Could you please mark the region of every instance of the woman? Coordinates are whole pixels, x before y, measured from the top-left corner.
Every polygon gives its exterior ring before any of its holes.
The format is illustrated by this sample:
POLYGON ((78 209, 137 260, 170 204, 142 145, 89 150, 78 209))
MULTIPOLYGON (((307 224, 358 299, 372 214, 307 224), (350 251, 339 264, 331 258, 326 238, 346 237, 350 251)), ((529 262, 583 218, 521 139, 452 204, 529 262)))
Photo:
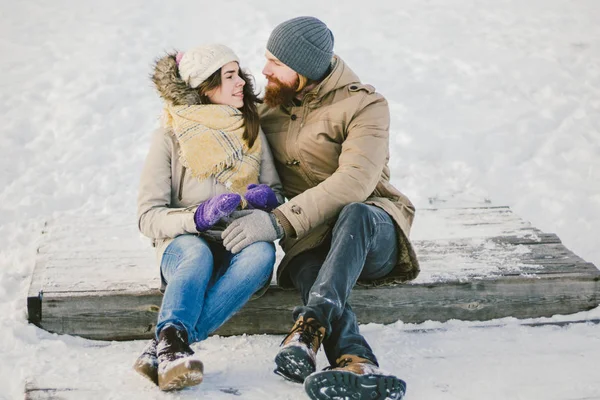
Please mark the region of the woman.
POLYGON ((220 235, 232 213, 239 208, 272 209, 282 202, 281 187, 264 134, 260 130, 256 105, 258 101, 249 78, 240 68, 238 59, 231 49, 222 45, 207 45, 187 52, 167 55, 157 61, 152 79, 165 104, 162 129, 155 131, 141 177, 138 201, 138 220, 140 231, 152 240, 158 254, 164 294, 156 328, 156 340, 152 339, 134 365, 136 370, 159 385, 162 390, 172 390, 199 384, 203 376, 203 363, 195 357, 189 345, 205 339, 233 315, 258 291, 269 286, 275 258, 274 243, 260 242, 235 255, 224 249, 220 235))

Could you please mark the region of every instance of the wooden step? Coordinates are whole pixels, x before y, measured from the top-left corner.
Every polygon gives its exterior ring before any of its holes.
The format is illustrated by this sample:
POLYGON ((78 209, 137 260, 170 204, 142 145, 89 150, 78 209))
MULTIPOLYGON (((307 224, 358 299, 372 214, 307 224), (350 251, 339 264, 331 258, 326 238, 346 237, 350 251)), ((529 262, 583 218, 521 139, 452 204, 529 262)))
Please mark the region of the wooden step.
MULTIPOLYGON (((415 281, 400 285, 380 287, 356 287, 349 299, 361 323, 390 323, 401 320, 407 323, 419 323, 427 320, 442 321, 453 319, 482 321, 510 316, 518 318, 546 317, 558 314, 569 314, 594 308, 600 304, 600 270, 566 248, 556 235, 542 232, 514 214, 508 207, 481 207, 477 208, 431 209, 418 210, 413 229, 412 238, 421 263, 422 273, 415 281)), ((152 334, 162 298, 157 265, 149 242, 138 233, 135 218, 126 216, 65 216, 48 222, 41 236, 37 259, 28 296, 28 320, 48 331, 102 340, 123 340, 149 338, 152 334)), ((286 333, 292 323, 291 310, 301 302, 298 293, 273 286, 262 298, 252 301, 215 333, 222 335, 269 333, 276 334, 286 333)), ((278 249, 278 262, 283 254, 278 249)))

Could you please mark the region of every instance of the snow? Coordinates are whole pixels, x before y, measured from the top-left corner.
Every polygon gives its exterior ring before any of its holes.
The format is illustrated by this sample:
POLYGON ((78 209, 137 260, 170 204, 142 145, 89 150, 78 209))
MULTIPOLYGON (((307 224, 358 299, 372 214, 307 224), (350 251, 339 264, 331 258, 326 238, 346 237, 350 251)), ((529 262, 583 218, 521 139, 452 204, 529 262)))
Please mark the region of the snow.
MULTIPOLYGON (((600 248, 597 243, 600 209, 600 3, 595 0, 444 0, 381 2, 349 0, 333 4, 312 0, 285 4, 277 1, 159 2, 152 0, 81 2, 64 0, 11 2, 2 0, 0 18, 0 122, 0 359, 0 399, 21 399, 27 380, 48 388, 78 387, 81 391, 59 393, 65 398, 108 399, 186 398, 305 399, 302 388, 272 374, 273 361, 282 336, 213 337, 195 347, 207 371, 202 385, 175 395, 162 394, 130 368, 144 345, 142 341, 107 343, 50 334, 27 324, 25 303, 39 232, 45 220, 58 215, 86 216, 120 214, 134 215, 138 180, 153 128, 157 125, 161 105, 148 80, 152 60, 172 48, 186 49, 205 42, 221 42, 233 47, 262 88, 263 49, 272 27, 287 18, 311 13, 327 22, 335 34, 335 50, 366 83, 372 84, 389 100, 392 116, 391 155, 392 181, 421 208, 492 204, 505 205, 543 231, 556 233, 567 247, 590 262, 600 265, 600 248)), ((525 327, 509 319, 490 322, 487 328, 461 321, 362 326, 383 367, 408 381, 407 399, 600 399, 597 361, 600 357, 600 325, 525 327)), ((556 316, 548 320, 600 318, 600 309, 571 316, 556 316)), ((323 353, 319 354, 319 367, 325 367, 323 353)))

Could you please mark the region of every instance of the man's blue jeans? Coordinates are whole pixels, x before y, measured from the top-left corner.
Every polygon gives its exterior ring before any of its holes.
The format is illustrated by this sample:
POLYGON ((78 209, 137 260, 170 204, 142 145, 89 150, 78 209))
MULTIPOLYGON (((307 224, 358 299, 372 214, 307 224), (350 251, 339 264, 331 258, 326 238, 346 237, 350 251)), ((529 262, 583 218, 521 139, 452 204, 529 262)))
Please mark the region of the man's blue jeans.
POLYGON ((246 304, 253 294, 263 286, 271 276, 275 260, 275 249, 273 243, 261 242, 254 243, 235 255, 225 250, 222 244, 210 242, 196 235, 182 235, 175 238, 165 250, 161 263, 161 274, 167 285, 163 298, 156 329, 156 337, 165 326, 173 325, 187 332, 189 344, 204 340, 246 304))
POLYGON ((378 365, 377 360, 366 340, 359 332, 357 319, 347 300, 358 279, 369 280, 385 277, 394 267, 398 256, 398 234, 392 218, 383 210, 377 207, 360 203, 351 203, 342 209, 332 232, 331 241, 320 246, 300 254, 291 261, 289 266, 290 278, 301 294, 304 306, 296 307, 293 314, 295 319, 302 315, 306 318, 315 318, 326 330, 326 337, 323 343, 324 350, 331 365, 335 366, 338 358, 345 354, 354 355, 368 359, 378 365))

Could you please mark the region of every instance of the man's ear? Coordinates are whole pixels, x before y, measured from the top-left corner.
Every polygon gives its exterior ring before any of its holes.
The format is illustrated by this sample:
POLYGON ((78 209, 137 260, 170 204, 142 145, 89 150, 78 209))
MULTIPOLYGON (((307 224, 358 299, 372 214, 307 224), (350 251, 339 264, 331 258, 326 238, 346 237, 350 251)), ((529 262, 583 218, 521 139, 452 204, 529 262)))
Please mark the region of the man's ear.
POLYGON ((305 76, 298 74, 298 78, 299 82, 298 87, 296 90, 297 93, 301 92, 306 86, 308 82, 308 78, 305 77, 305 76))

